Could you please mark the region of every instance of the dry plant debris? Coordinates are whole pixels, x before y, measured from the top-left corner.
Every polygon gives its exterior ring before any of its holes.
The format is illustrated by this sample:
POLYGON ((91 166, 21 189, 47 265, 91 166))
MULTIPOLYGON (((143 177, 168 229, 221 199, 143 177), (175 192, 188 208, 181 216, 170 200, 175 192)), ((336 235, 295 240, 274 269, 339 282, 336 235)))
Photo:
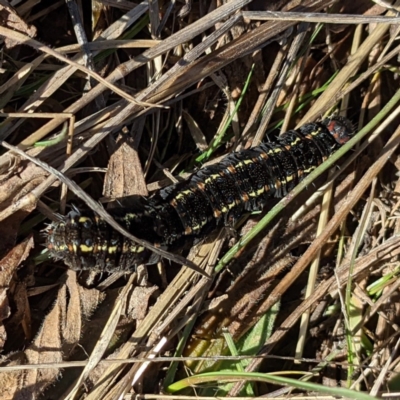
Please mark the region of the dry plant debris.
POLYGON ((0 399, 59 399, 176 398, 175 393, 191 398, 306 396, 368 398, 399 392, 399 252, 400 158, 399 1, 341 0, 270 1, 232 0, 228 2, 199 1, 134 3, 127 0, 49 2, 45 0, 14 2, 0 0, 0 222, 0 399), (77 200, 76 192, 86 194, 110 207, 125 206, 187 176, 205 163, 215 163, 228 153, 274 139, 279 133, 335 113, 348 117, 359 134, 281 201, 270 200, 269 213, 245 216, 232 231, 216 231, 178 256, 203 269, 212 279, 163 258, 156 266, 140 267, 132 274, 75 273, 43 251, 41 230, 77 200), (73 193, 57 177, 27 159, 24 154, 46 163, 77 184, 73 193))

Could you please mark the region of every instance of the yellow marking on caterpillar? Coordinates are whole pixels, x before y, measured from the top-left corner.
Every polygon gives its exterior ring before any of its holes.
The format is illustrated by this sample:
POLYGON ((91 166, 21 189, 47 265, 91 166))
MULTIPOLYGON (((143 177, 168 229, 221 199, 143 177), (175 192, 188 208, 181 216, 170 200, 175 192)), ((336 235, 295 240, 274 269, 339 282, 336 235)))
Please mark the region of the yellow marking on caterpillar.
POLYGON ((290 146, 294 146, 297 145, 300 141, 301 143, 301 139, 297 137, 296 137, 294 141, 290 144, 290 146))
POLYGON ((192 194, 192 191, 190 190, 185 190, 179 193, 175 197, 176 200, 178 200, 187 196, 188 195, 192 194))
POLYGON ((80 251, 84 253, 91 253, 93 250, 93 246, 88 246, 84 244, 81 244, 80 247, 80 251))
POLYGON ((310 133, 312 136, 316 136, 321 133, 321 128, 318 128, 317 130, 310 133))
POLYGON ((117 246, 108 246, 107 250, 109 254, 115 254, 117 251, 117 246))
POLYGON ((286 181, 289 182, 293 180, 295 176, 293 175, 288 175, 290 176, 286 176, 286 181))
POLYGON ((221 176, 218 174, 214 174, 212 175, 205 180, 205 184, 211 183, 215 180, 219 178, 221 176))
POLYGON ((133 213, 128 213, 123 216, 123 220, 128 221, 129 221, 136 218, 137 214, 133 213))
POLYGON ((140 246, 132 246, 131 249, 132 254, 133 252, 136 253, 140 253, 144 251, 145 249, 144 247, 140 246))
POLYGON ((234 202, 230 203, 227 205, 229 210, 230 210, 236 206, 237 205, 236 201, 232 201, 234 202))
POLYGON ((276 153, 277 154, 283 151, 282 150, 280 147, 276 147, 276 148, 269 150, 267 154, 272 154, 276 153))

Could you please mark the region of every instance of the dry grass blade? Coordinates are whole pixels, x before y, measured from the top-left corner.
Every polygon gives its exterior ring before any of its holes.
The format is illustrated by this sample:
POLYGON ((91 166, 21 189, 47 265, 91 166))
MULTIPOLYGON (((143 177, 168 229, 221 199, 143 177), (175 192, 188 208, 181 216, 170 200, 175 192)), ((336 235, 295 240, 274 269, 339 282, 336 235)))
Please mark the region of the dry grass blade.
MULTIPOLYGON (((176 302, 179 297, 184 293, 192 279, 193 271, 184 268, 175 278, 171 283, 168 290, 161 295, 155 305, 150 311, 139 327, 130 338, 129 342, 124 345, 118 354, 118 358, 122 359, 130 357, 133 351, 143 343, 149 335, 151 331, 169 310, 176 302)), ((101 398, 105 398, 106 394, 109 393, 113 378, 123 367, 115 364, 108 367, 104 373, 96 388, 88 395, 89 400, 101 398)), ((205 284, 206 280, 202 282, 205 284)))
POLYGON ((336 98, 336 95, 353 76, 357 71, 368 56, 372 49, 382 38, 388 31, 391 26, 384 24, 376 27, 368 38, 363 43, 359 48, 356 53, 352 55, 345 67, 343 67, 327 90, 320 97, 318 102, 308 111, 299 124, 305 123, 307 121, 315 119, 324 114, 327 110, 326 104, 333 98, 336 98))
POLYGON ((272 20, 295 21, 320 23, 339 24, 368 24, 372 23, 385 24, 400 24, 400 19, 396 16, 360 16, 341 14, 308 13, 285 12, 251 11, 244 11, 242 15, 245 18, 257 20, 272 20))

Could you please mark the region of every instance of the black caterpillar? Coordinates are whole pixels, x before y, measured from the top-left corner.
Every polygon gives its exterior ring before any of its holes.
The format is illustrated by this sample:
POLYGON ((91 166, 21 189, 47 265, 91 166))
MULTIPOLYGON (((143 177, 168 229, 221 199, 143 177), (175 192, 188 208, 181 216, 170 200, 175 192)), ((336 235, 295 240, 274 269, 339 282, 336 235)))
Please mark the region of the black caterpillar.
MULTIPOLYGON (((251 149, 233 153, 224 158, 220 163, 200 169, 185 181, 165 188, 143 201, 141 205, 135 209, 118 209, 109 212, 117 222, 138 238, 146 240, 158 247, 171 251, 181 248, 191 239, 201 237, 219 225, 233 226, 245 211, 253 211, 262 210, 268 198, 285 196, 299 182, 353 136, 353 129, 350 121, 342 117, 333 117, 318 123, 309 123, 296 130, 292 130, 283 134, 273 143, 265 143, 251 149)), ((150 264, 156 262, 158 258, 148 249, 122 236, 91 211, 81 212, 75 209, 60 221, 51 225, 47 231, 47 247, 54 257, 63 259, 66 264, 75 270, 94 269, 98 271, 132 271, 136 265, 144 263, 150 264)))

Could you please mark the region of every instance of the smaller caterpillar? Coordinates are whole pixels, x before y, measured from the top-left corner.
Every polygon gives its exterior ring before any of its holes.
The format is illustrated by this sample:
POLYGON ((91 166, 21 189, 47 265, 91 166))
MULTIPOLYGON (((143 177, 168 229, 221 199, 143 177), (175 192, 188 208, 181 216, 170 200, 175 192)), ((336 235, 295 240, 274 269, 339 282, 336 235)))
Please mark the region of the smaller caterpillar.
MULTIPOLYGON (((263 209, 268 199, 274 197, 281 198, 352 137, 354 133, 351 122, 344 117, 331 117, 320 122, 307 124, 296 130, 291 130, 281 135, 275 142, 265 143, 253 148, 228 155, 218 164, 202 168, 185 181, 160 190, 150 197, 145 199, 135 208, 122 208, 109 211, 114 219, 132 234, 153 244, 157 247, 174 252, 221 225, 232 226, 245 212, 258 211, 263 209)), ((109 226, 106 222, 89 210, 81 211, 75 209, 58 222, 51 224, 47 230, 46 245, 53 257, 63 259, 68 266, 77 271, 91 269, 101 272, 131 271, 138 265, 144 263, 151 264, 157 261, 159 257, 146 248, 124 237, 109 226)))

